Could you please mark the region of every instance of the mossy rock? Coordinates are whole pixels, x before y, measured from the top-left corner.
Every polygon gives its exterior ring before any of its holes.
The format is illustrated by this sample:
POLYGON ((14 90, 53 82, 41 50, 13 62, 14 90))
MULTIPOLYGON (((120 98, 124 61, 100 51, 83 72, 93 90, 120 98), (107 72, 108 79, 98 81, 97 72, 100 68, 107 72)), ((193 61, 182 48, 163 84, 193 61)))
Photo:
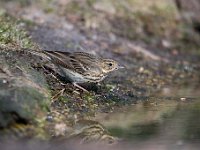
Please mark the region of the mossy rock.
POLYGON ((0 128, 6 128, 16 123, 30 124, 35 123, 45 117, 49 109, 50 103, 49 93, 45 78, 43 77, 42 73, 39 73, 38 71, 31 67, 31 61, 34 61, 34 59, 27 55, 20 52, 10 50, 6 50, 0 49, 0 61, 1 59, 0 66, 0 128))

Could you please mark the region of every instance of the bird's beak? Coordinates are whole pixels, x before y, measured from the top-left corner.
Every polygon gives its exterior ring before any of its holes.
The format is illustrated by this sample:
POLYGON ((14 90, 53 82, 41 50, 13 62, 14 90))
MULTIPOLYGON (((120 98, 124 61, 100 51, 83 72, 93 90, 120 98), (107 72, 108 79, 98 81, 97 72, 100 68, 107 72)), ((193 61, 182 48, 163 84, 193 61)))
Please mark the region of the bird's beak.
POLYGON ((118 68, 121 69, 125 68, 125 66, 119 65, 118 68))

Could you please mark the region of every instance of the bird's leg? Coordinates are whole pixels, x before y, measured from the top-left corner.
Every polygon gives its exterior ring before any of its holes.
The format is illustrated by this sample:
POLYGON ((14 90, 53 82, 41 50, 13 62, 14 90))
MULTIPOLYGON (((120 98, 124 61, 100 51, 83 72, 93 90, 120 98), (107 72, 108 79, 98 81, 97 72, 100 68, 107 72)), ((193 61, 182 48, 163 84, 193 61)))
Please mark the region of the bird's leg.
MULTIPOLYGON (((62 88, 62 90, 61 90, 51 97, 52 101, 53 100, 57 98, 62 95, 63 95, 63 94, 66 89, 64 88, 66 87, 62 88)), ((50 76, 53 78, 58 81, 61 86, 65 86, 66 84, 62 82, 52 73, 50 73, 50 76)))
POLYGON ((61 83, 59 79, 58 81, 58 78, 52 73, 50 73, 50 76, 57 80, 60 84, 61 83))
POLYGON ((51 99, 53 100, 59 96, 63 95, 63 94, 66 89, 65 88, 66 84, 59 80, 55 75, 51 73, 50 75, 55 79, 58 81, 61 86, 63 86, 65 87, 53 96, 52 97, 51 99))
POLYGON ((84 91, 85 92, 89 93, 89 91, 88 91, 84 88, 79 85, 75 82, 73 82, 73 85, 78 88, 84 91))

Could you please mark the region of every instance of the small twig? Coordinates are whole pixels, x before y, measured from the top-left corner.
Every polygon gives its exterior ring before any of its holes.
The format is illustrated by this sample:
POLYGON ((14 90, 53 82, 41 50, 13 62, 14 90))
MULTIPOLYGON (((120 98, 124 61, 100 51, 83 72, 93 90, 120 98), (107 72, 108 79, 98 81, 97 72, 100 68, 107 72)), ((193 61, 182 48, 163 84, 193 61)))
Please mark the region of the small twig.
POLYGON ((64 88, 61 90, 53 96, 52 95, 51 99, 54 103, 54 100, 63 95, 63 94, 65 90, 65 88, 64 88))

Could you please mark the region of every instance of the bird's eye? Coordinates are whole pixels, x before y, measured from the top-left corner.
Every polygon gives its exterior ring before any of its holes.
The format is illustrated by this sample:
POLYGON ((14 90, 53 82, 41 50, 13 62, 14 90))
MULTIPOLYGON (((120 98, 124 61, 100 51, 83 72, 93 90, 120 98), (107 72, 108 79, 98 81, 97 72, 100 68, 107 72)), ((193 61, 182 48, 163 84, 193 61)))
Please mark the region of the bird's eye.
POLYGON ((111 63, 107 64, 111 67, 113 64, 111 63))

